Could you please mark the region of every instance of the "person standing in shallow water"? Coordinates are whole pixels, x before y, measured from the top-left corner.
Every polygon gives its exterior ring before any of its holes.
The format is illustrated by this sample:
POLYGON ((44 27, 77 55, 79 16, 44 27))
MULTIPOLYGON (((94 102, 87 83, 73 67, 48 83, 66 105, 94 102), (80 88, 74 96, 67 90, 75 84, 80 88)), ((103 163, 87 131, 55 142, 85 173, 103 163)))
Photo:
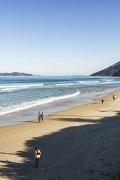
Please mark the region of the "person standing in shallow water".
POLYGON ((41 119, 43 122, 43 111, 41 114, 41 119))
POLYGON ((39 161, 41 153, 40 149, 37 148, 39 147, 35 147, 35 155, 34 153, 35 157, 35 160, 34 167, 38 167, 39 165, 39 161))

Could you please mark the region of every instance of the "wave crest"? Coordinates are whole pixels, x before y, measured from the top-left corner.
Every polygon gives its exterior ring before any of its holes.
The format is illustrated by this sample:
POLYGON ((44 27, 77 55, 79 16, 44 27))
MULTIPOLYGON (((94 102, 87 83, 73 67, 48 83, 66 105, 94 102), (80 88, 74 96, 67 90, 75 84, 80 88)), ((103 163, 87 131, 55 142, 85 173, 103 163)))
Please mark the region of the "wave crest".
POLYGON ((61 96, 53 97, 42 99, 37 100, 29 102, 24 102, 20 104, 10 106, 6 108, 7 107, 1 107, 0 110, 1 111, 0 115, 4 115, 6 114, 15 112, 31 108, 37 106, 53 102, 55 101, 69 98, 79 95, 80 93, 78 90, 77 92, 72 94, 61 96))

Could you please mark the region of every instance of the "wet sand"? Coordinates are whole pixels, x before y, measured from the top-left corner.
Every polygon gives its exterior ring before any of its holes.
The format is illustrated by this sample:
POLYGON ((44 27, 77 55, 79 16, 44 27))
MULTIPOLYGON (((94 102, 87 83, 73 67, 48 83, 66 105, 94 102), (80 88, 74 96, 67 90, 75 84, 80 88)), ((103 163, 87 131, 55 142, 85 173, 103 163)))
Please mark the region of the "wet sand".
POLYGON ((101 99, 98 99, 91 103, 55 113, 46 117, 42 123, 38 123, 38 121, 34 120, 31 122, 27 122, 22 124, 5 127, 0 127, 0 179, 8 179, 17 180, 21 179, 50 180, 103 180, 107 180, 120 179, 120 91, 116 91, 104 97, 104 103, 101 102, 101 99), (42 153, 38 169, 33 167, 34 163, 34 147, 37 146, 41 149, 42 153), (114 102, 112 98, 113 94, 115 94, 117 98, 114 102))

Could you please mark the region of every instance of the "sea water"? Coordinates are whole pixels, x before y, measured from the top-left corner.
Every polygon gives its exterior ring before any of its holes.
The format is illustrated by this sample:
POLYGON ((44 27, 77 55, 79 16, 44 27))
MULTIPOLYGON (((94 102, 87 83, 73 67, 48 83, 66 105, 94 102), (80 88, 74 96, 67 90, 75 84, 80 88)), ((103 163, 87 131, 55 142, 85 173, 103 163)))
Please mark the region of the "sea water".
POLYGON ((30 121, 37 118, 37 114, 39 110, 44 112, 45 116, 51 113, 69 108, 75 106, 84 104, 90 102, 94 99, 105 95, 114 90, 120 89, 120 77, 103 77, 81 76, 20 76, 1 76, 0 79, 0 126, 10 125, 20 123, 26 121, 30 121))

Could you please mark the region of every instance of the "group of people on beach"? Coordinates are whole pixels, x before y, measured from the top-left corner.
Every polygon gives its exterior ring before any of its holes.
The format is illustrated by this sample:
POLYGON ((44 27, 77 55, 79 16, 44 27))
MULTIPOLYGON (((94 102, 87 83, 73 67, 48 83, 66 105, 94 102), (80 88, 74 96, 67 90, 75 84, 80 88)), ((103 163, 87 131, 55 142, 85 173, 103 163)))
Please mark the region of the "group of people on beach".
MULTIPOLYGON (((40 149, 37 148, 39 147, 35 147, 35 160, 34 167, 38 167, 39 163, 39 161, 41 153, 40 149)), ((43 111, 41 114, 39 110, 38 115, 38 122, 42 122, 43 120, 43 111)), ((116 96, 114 94, 112 98, 114 100, 116 100, 116 96)), ((100 100, 103 102, 101 103, 104 103, 104 99, 100 100)))
MULTIPOLYGON (((114 99, 112 100, 116 100, 116 96, 114 94, 112 98, 114 99)), ((104 99, 100 100, 103 102, 101 103, 104 103, 104 99)))
POLYGON ((43 111, 41 114, 39 110, 38 115, 38 122, 43 122, 43 111))

